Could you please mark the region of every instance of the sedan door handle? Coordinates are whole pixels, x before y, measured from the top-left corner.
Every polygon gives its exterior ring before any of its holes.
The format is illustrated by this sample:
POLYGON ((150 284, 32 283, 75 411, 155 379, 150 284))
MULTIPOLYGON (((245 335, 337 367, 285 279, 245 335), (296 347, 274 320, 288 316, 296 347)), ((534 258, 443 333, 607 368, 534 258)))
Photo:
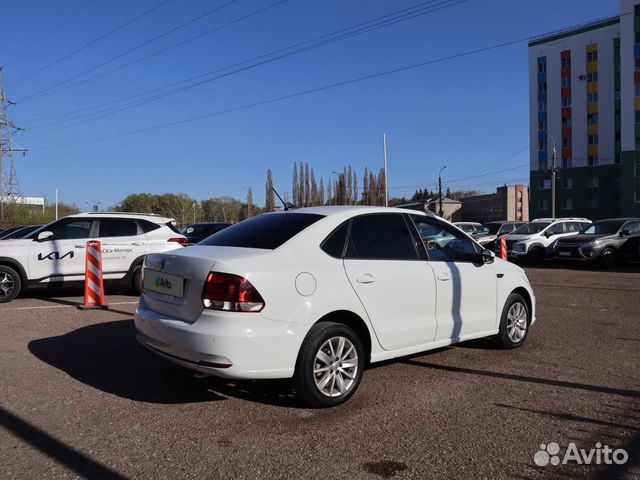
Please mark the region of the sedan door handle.
POLYGON ((360 277, 357 278, 357 282, 363 284, 368 284, 373 283, 375 282, 375 278, 370 274, 365 274, 360 277))
POLYGON ((437 279, 441 281, 447 281, 451 279, 450 274, 445 272, 442 272, 437 275, 437 279))
POLYGON ((137 246, 145 245, 144 244, 144 242, 133 242, 132 245, 137 246))
POLYGON ((84 249, 85 247, 85 245, 75 245, 75 248, 78 249, 84 249))

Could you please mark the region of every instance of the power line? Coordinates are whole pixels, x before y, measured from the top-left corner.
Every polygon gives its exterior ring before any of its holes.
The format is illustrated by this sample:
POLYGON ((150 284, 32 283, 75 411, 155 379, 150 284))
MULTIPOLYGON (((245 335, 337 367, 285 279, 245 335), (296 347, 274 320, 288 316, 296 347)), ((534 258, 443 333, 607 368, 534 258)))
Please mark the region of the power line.
MULTIPOLYGON (((94 115, 99 115, 70 125, 49 130, 27 138, 34 138, 103 118, 150 102, 155 101, 180 92, 244 71, 290 56, 333 43, 380 28, 435 11, 432 5, 428 11, 420 10, 420 13, 410 12, 411 17, 406 17, 406 13, 400 15, 390 14, 335 32, 279 50, 274 53, 286 51, 280 55, 221 74, 192 84, 143 99, 119 106, 111 107, 100 111, 83 114, 71 119, 63 120, 62 123, 94 115), (370 25, 362 26, 388 16, 393 18, 370 25), (290 49, 299 45, 307 45, 295 50, 290 49), (309 44, 319 38, 323 41, 309 44), (339 33, 348 31, 336 37, 334 33, 339 33), (354 27, 362 27, 357 30, 353 30, 354 27)), ((452 6, 467 0, 461 0, 456 3, 445 5, 452 6)), ((446 8, 441 4, 436 5, 437 9, 446 8)), ((232 67, 226 67, 213 72, 223 71, 232 67)), ((257 58, 269 57, 273 52, 257 58)), ((244 61, 234 65, 241 65, 248 62, 244 61)), ((60 122, 52 122, 53 126, 60 122)), ((204 76, 199 74, 195 78, 204 76)), ((35 128, 44 128, 42 125, 35 128)), ((185 83, 185 80, 177 83, 185 83)), ((451 2, 447 0, 443 3, 451 2)), ((433 3, 433 1, 424 3, 433 3)))
POLYGON ((42 36, 37 39, 24 48, 6 62, 4 63, 3 67, 5 68, 12 63, 18 58, 22 56, 31 49, 42 41, 50 36, 57 31, 63 26, 69 22, 74 18, 94 4, 98 0, 91 0, 78 9, 74 11, 71 15, 67 17, 42 36))
POLYGON ((68 58, 93 45, 140 19, 146 16, 170 2, 172 0, 163 0, 162 2, 109 31, 102 35, 55 60, 24 76, 12 82, 7 86, 11 86, 17 83, 25 80, 55 65, 68 58))
MULTIPOLYGON (((402 13, 399 17, 386 20, 383 25, 370 25, 366 27, 364 33, 403 21, 464 2, 469 0, 460 0, 455 3, 446 5, 454 0, 430 0, 425 2, 358 24, 324 35, 280 49, 212 71, 197 75, 156 89, 120 99, 125 100, 139 95, 141 96, 149 93, 185 83, 214 74, 255 61, 259 60, 320 40, 351 30, 376 21, 402 13), (442 3, 425 7, 425 5, 437 3, 438 1, 442 3)), ((265 10, 276 6, 287 0, 283 0, 277 3, 253 12, 223 25, 194 36, 172 45, 101 73, 66 86, 46 93, 46 94, 55 93, 83 84, 161 54, 224 28, 265 10)), ((18 103, 45 96, 39 92, 20 99, 18 103)), ((352 36, 361 32, 352 32, 344 35, 352 36)), ((102 103, 99 106, 117 102, 102 103)), ((275 59, 283 58, 289 55, 284 55, 275 59)), ((333 41, 340 41, 340 38, 333 41)))
POLYGON ((32 150, 42 150, 91 143, 123 137, 179 125, 234 112, 274 103, 285 100, 315 93, 364 81, 391 75, 476 54, 512 45, 526 41, 528 37, 501 43, 427 61, 408 65, 372 74, 362 76, 313 88, 275 97, 265 100, 187 118, 143 128, 86 140, 42 147, 32 150))
MULTIPOLYGON (((93 71, 150 44, 208 16, 236 2, 238 0, 230 0, 225 3, 207 11, 187 21, 135 46, 92 67, 56 83, 44 89, 29 96, 22 100, 43 96, 47 92, 51 91, 57 87, 62 85, 93 71)), ((282 0, 278 3, 282 3, 287 0, 282 0)))

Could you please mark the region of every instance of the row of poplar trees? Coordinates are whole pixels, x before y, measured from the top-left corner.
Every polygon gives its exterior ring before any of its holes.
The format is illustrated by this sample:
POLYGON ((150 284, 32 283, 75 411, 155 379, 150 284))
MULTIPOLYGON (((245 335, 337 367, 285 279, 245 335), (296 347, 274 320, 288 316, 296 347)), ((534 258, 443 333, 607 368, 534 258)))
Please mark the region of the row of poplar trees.
MULTIPOLYGON (((281 192, 284 196, 283 200, 287 203, 300 207, 330 205, 384 205, 385 199, 385 172, 381 168, 377 175, 366 167, 362 179, 362 187, 359 187, 357 175, 354 169, 349 165, 343 168, 342 172, 332 172, 333 176, 328 176, 326 184, 323 175, 317 180, 314 169, 309 167, 307 162, 294 162, 291 194, 287 191, 281 192)), ((270 168, 267 172, 265 211, 272 211, 276 206, 276 199, 273 187, 273 177, 270 168)))

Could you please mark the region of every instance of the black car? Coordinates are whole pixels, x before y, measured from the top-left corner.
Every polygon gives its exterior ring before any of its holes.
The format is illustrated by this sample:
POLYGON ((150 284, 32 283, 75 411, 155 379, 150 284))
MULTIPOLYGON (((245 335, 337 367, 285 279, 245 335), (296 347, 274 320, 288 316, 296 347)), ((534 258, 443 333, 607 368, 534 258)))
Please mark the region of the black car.
POLYGON ((31 226, 25 226, 15 227, 5 231, 0 234, 0 240, 18 239, 23 238, 27 235, 31 233, 43 225, 33 225, 31 226))
POLYGON ((189 225, 181 230, 181 233, 186 236, 189 243, 194 244, 232 225, 228 223, 198 223, 196 224, 189 225))
POLYGON ((502 236, 513 232, 513 231, 528 222, 518 221, 493 221, 484 223, 482 229, 478 230, 472 235, 477 242, 484 247, 493 251, 495 248, 495 243, 498 238, 502 236))
POLYGON ((611 266, 620 261, 640 258, 640 218, 617 218, 597 221, 579 234, 560 238, 556 243, 554 250, 554 258, 565 260, 600 261, 606 266, 611 266))

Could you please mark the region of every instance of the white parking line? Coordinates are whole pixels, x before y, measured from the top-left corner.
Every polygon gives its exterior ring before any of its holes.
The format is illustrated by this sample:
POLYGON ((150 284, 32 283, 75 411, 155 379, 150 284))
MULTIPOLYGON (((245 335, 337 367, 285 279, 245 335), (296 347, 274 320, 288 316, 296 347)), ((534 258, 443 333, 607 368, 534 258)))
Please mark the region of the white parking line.
MULTIPOLYGON (((7 311, 28 310, 48 309, 65 308, 76 308, 78 305, 48 305, 46 306, 42 306, 20 307, 11 309, 7 309, 7 311)), ((137 305, 138 302, 115 302, 113 303, 109 303, 109 305, 137 305)))

